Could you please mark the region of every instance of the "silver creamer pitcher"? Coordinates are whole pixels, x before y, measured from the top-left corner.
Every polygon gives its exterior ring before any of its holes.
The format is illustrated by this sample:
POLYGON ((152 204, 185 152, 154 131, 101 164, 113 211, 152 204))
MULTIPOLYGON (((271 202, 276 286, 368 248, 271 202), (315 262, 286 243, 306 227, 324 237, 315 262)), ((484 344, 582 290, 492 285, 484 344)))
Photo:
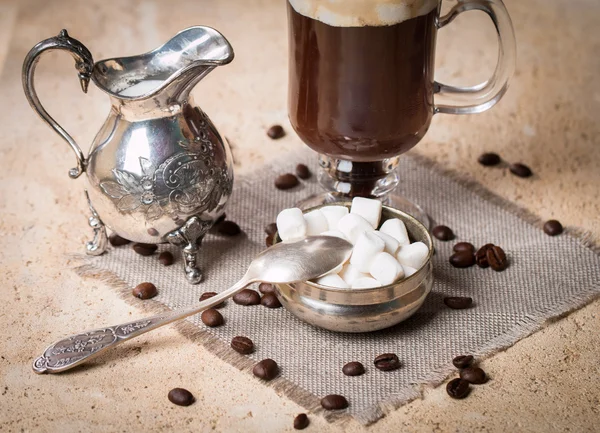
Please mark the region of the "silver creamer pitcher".
POLYGON ((231 151, 208 117, 194 102, 190 93, 193 87, 215 67, 232 61, 234 54, 229 42, 217 31, 209 27, 195 26, 182 31, 161 47, 142 55, 94 62, 88 49, 64 30, 57 36, 43 41, 34 46, 25 58, 22 75, 25 94, 32 108, 73 148, 78 165, 69 171, 69 176, 75 179, 85 171, 89 184, 86 194, 92 215, 88 220, 94 231, 94 240, 87 243, 87 254, 98 255, 106 251, 107 239, 105 225, 122 237, 135 242, 154 244, 168 242, 182 247, 186 277, 192 283, 198 283, 203 277, 197 265, 197 254, 203 237, 223 210, 232 190, 233 176, 231 151), (111 98, 111 111, 93 141, 87 159, 72 137, 44 110, 34 89, 35 68, 41 54, 53 49, 68 50, 75 60, 82 89, 86 93, 90 79, 111 98))

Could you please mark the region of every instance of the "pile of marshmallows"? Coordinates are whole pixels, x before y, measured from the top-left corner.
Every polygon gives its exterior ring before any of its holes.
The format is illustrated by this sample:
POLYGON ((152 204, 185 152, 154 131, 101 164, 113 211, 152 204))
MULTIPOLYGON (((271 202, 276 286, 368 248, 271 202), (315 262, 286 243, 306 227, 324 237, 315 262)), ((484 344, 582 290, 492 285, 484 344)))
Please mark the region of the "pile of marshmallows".
POLYGON ((315 282, 321 285, 345 289, 350 288, 354 289, 373 288, 394 283, 413 274, 425 263, 430 249, 422 242, 410 242, 406 227, 402 220, 396 218, 387 220, 379 227, 382 208, 382 203, 378 200, 357 197, 353 199, 350 211, 344 206, 329 205, 305 214, 298 208, 286 209, 280 212, 276 220, 279 237, 285 242, 293 242, 301 240, 308 236, 322 235, 339 237, 353 244, 353 251, 348 263, 343 264, 315 282))

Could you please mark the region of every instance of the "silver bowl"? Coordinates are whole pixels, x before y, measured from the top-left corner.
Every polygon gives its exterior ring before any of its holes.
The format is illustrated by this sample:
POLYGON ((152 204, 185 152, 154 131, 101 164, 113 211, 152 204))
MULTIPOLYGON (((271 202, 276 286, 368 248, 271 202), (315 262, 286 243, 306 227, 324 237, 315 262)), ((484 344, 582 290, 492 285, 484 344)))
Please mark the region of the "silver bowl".
MULTIPOLYGON (((432 288, 433 280, 431 258, 433 254, 432 239, 427 229, 415 218, 399 210, 384 206, 382 213, 382 221, 393 218, 399 218, 404 222, 412 242, 423 241, 430 250, 425 263, 416 273, 405 279, 386 286, 369 289, 338 289, 317 284, 309 281, 291 284, 278 284, 277 296, 284 307, 298 318, 312 325, 332 331, 354 333, 375 331, 395 325, 407 319, 420 308, 432 288)), ((323 205, 304 210, 305 213, 328 205, 323 205)), ((277 233, 274 238, 274 242, 281 242, 277 233)), ((351 203, 333 203, 350 207, 351 203)))

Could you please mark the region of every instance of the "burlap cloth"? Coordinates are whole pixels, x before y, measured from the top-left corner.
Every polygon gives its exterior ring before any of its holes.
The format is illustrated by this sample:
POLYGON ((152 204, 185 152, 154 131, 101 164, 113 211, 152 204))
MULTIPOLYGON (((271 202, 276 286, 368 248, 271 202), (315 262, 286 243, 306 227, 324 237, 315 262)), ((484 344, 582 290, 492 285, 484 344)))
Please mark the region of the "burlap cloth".
MULTIPOLYGON (((331 420, 350 415, 365 424, 374 422, 390 410, 420 396, 424 385, 438 385, 455 370, 450 361, 455 355, 468 354, 483 357, 509 346, 543 326, 544 322, 585 304, 600 292, 600 259, 597 247, 588 242, 585 234, 571 228, 558 237, 545 235, 536 217, 499 198, 475 183, 459 177, 423 158, 412 155, 402 158, 400 192, 422 205, 436 223, 449 225, 457 237, 452 243, 434 240, 437 254, 433 257, 435 284, 423 307, 410 319, 390 329, 366 334, 341 334, 315 328, 297 319, 284 309, 268 309, 262 306, 243 307, 229 301, 221 311, 227 323, 219 328, 205 328, 198 315, 176 325, 184 335, 200 343, 225 361, 251 374, 251 367, 261 359, 272 358, 280 365, 282 375, 270 382, 259 382, 274 387, 312 412, 323 412, 319 404, 320 398, 328 394, 343 394, 351 404, 345 412, 324 414, 331 420), (454 242, 468 241, 477 246, 489 243, 503 246, 511 264, 505 272, 477 268, 455 269, 447 262, 454 242), (373 367, 373 358, 384 352, 396 352, 403 365, 398 371, 382 372, 373 367), (249 336, 257 348, 251 356, 241 356, 228 346, 235 335, 249 336), (473 309, 452 311, 442 303, 445 296, 471 296, 474 300, 473 309), (367 367, 366 375, 346 378, 340 369, 348 361, 360 361, 367 367)), ((239 279, 254 256, 265 248, 264 224, 274 221, 279 211, 320 190, 314 177, 292 190, 280 191, 272 187, 275 175, 293 170, 297 162, 307 163, 316 173, 316 157, 306 149, 284 156, 268 166, 260 167, 250 176, 236 179, 233 195, 226 210, 228 218, 239 223, 245 234, 231 238, 208 235, 203 242, 201 264, 205 280, 198 285, 190 285, 185 280, 178 251, 166 244, 159 249, 172 251, 178 259, 174 266, 164 267, 158 262, 157 255, 142 258, 127 247, 113 249, 103 256, 84 259, 85 263, 76 270, 81 274, 99 277, 122 292, 123 298, 149 313, 192 305, 206 291, 223 291, 239 279), (131 288, 143 281, 155 282, 160 294, 152 300, 142 301, 131 296, 131 288)))

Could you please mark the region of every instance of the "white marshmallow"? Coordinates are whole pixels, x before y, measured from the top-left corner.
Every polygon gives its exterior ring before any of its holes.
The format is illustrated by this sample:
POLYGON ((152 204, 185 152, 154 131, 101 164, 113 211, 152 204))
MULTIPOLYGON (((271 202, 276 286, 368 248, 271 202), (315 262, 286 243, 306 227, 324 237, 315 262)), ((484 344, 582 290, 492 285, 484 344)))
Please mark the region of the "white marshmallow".
POLYGON ((328 230, 328 225, 327 220, 321 210, 318 209, 307 213, 303 215, 307 225, 306 234, 308 236, 313 236, 318 235, 323 232, 328 230))
POLYGON ((395 218, 389 219, 384 222, 379 230, 381 232, 391 236, 397 240, 401 246, 410 244, 410 240, 407 231, 406 227, 402 220, 395 218))
POLYGON ((352 202, 350 213, 359 215, 369 222, 374 230, 378 227, 381 216, 382 204, 380 200, 360 197, 355 197, 352 202))
POLYGON ((423 242, 415 242, 409 245, 402 246, 396 256, 401 265, 410 267, 418 270, 425 262, 430 250, 428 248, 423 242))
POLYGON ((359 215, 350 213, 339 220, 337 229, 342 232, 350 243, 355 244, 358 238, 362 233, 374 230, 371 224, 359 215))
POLYGON ((366 278, 370 276, 365 273, 360 272, 356 267, 351 264, 346 264, 343 268, 341 272, 339 273, 341 278, 348 284, 351 286, 356 279, 362 278, 366 278))
POLYGON ((325 275, 338 274, 343 270, 344 265, 343 263, 337 266, 325 275))
POLYGON ((383 252, 376 255, 373 260, 370 267, 370 274, 379 282, 383 285, 391 284, 404 277, 404 270, 400 264, 393 256, 386 252, 383 252))
POLYGON ((353 289, 371 288, 380 287, 383 285, 375 279, 370 277, 366 277, 364 278, 360 278, 354 281, 354 282, 351 287, 353 289))
POLYGON ((404 271, 404 277, 407 278, 417 272, 417 269, 405 265, 401 265, 404 271))
POLYGON ((372 262, 377 253, 383 252, 385 245, 384 241, 372 232, 363 232, 358 238, 355 245, 349 262, 361 272, 368 273, 372 262))
POLYGON ((320 233, 320 235, 325 236, 331 236, 340 238, 346 240, 346 238, 344 234, 341 231, 337 230, 330 230, 320 233))
POLYGON ((338 224, 341 218, 342 218, 349 213, 348 207, 343 206, 325 206, 319 209, 324 215, 327 221, 328 225, 328 230, 335 230, 338 228, 338 224))
POLYGON ((396 239, 389 235, 385 233, 378 231, 373 232, 384 241, 385 245, 385 249, 384 251, 392 255, 393 256, 395 256, 400 246, 399 242, 396 239))
POLYGON ((306 235, 307 225, 301 210, 298 208, 289 208, 281 211, 278 215, 276 220, 277 228, 279 236, 284 242, 302 240, 306 235))
POLYGON ((350 287, 339 275, 335 274, 328 274, 321 277, 316 280, 316 283, 326 286, 330 287, 339 288, 345 289, 350 287))

